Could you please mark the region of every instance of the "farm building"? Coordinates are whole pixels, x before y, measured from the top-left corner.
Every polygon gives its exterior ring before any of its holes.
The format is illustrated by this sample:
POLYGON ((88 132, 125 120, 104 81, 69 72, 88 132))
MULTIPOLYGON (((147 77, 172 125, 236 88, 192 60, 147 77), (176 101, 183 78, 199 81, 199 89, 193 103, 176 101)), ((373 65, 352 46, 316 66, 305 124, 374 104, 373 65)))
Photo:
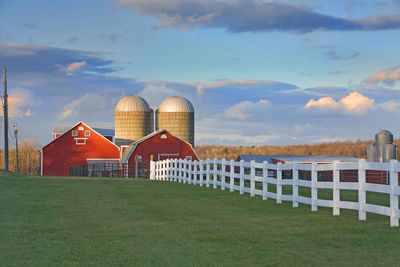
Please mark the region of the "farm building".
POLYGON ((85 163, 89 161, 101 162, 106 161, 118 162, 120 158, 120 149, 108 139, 83 122, 79 122, 68 130, 61 134, 48 144, 43 147, 41 157, 41 174, 45 176, 64 176, 69 175, 69 168, 72 166, 85 163))
POLYGON ((194 108, 188 100, 182 97, 169 97, 160 106, 160 118, 161 124, 159 124, 156 115, 145 100, 139 96, 131 95, 121 99, 115 107, 115 129, 93 128, 82 122, 73 126, 57 125, 53 127, 52 132, 53 140, 42 149, 41 160, 41 174, 46 176, 87 175, 134 177, 138 177, 138 168, 148 168, 150 159, 157 160, 171 158, 199 160, 193 148, 194 138, 194 108), (154 128, 159 130, 152 132, 154 128))

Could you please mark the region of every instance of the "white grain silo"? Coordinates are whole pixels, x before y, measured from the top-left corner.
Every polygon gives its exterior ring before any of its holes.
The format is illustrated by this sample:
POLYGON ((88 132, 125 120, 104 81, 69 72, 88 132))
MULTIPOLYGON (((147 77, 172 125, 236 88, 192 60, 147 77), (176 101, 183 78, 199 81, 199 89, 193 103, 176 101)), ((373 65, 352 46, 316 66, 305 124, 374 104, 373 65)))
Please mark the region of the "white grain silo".
POLYGON ((115 110, 115 138, 120 139, 138 140, 147 135, 151 133, 153 129, 152 119, 153 115, 153 110, 149 106, 147 102, 142 98, 138 96, 134 95, 130 95, 121 99, 117 104, 115 110))
POLYGON ((177 96, 172 96, 163 101, 158 110, 156 118, 157 124, 157 130, 162 130, 164 129, 168 131, 172 134, 183 140, 188 142, 194 147, 194 110, 193 106, 190 101, 183 97, 177 96))

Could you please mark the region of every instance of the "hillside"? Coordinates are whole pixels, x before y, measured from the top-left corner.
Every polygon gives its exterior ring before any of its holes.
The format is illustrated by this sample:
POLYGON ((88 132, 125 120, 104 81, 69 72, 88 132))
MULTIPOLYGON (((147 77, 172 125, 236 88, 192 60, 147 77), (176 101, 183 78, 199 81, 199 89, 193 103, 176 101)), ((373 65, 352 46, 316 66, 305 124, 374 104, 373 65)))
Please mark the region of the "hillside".
MULTIPOLYGON (((340 216, 332 216, 331 208, 321 208, 313 214, 306 204, 294 209, 291 202, 277 203, 272 199, 267 200, 257 197, 192 185, 135 179, 108 179, 57 177, 40 178, 0 172, 0 266, 198 266, 323 266, 331 264, 342 266, 358 266, 371 265, 396 266, 400 259, 398 245, 400 241, 399 229, 389 227, 389 217, 368 213, 368 221, 358 221, 356 211, 342 210, 340 216)), ((318 194, 328 200, 333 194, 320 189, 318 194)), ((356 200, 358 192, 354 191, 353 196, 356 200)), ((383 202, 387 200, 380 195, 383 202)))

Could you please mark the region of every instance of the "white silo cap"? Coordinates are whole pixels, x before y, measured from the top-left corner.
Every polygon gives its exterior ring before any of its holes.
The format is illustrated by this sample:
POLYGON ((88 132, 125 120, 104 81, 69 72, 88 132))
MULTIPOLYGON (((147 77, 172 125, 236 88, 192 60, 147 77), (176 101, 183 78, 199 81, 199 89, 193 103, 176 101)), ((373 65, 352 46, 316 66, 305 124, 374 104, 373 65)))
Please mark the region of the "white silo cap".
POLYGON ((117 104, 115 108, 115 112, 146 112, 151 111, 151 110, 148 103, 142 97, 134 95, 130 95, 121 99, 117 104))
POLYGON ((190 101, 183 97, 179 96, 173 96, 164 100, 161 104, 158 110, 158 112, 186 112, 193 113, 194 111, 193 105, 192 105, 190 101))

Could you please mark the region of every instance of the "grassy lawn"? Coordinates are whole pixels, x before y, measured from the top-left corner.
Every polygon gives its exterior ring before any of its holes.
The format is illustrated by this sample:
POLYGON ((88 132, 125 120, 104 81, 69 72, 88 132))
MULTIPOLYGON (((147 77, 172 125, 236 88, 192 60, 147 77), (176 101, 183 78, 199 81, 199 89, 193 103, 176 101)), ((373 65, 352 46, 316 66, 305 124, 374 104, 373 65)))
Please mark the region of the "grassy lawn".
POLYGON ((367 221, 360 222, 356 211, 341 210, 341 216, 333 217, 331 209, 322 208, 316 213, 310 213, 310 206, 302 205, 298 208, 292 208, 290 203, 276 204, 275 200, 264 201, 259 197, 251 198, 247 195, 186 184, 129 179, 61 178, 43 178, 12 175, 0 171, 0 266, 55 266, 95 265, 106 266, 135 265, 170 265, 235 265, 239 266, 262 265, 398 265, 400 260, 400 229, 389 227, 389 217, 367 214, 367 221))

